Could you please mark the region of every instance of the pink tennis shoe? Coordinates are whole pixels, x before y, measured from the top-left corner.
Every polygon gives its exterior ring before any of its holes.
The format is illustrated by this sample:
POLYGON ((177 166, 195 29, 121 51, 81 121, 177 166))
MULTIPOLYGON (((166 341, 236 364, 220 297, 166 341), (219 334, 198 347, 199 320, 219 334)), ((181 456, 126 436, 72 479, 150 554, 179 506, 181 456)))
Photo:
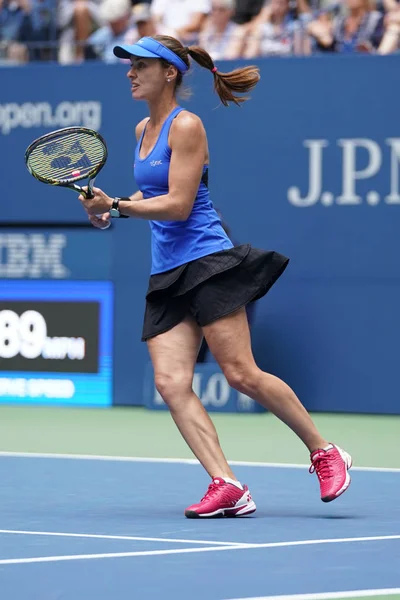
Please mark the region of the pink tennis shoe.
POLYGON ((205 495, 200 502, 188 507, 185 511, 185 517, 190 518, 236 517, 244 516, 255 512, 256 506, 246 485, 241 488, 231 483, 226 482, 223 478, 218 477, 214 477, 205 495))
MULTIPOLYGON (((257 510, 247 485, 242 486, 226 481, 220 477, 214 477, 205 494, 199 503, 189 506, 185 511, 185 517, 192 518, 238 517, 249 515, 257 510)), ((319 481, 322 501, 329 502, 335 499, 345 492, 350 485, 351 479, 348 471, 352 465, 352 459, 349 454, 337 446, 331 444, 325 449, 318 449, 311 454, 311 462, 310 473, 316 472, 319 481)))
POLYGON ((351 479, 348 471, 352 465, 352 459, 349 454, 337 446, 330 444, 327 449, 319 449, 313 452, 310 457, 311 461, 310 473, 316 472, 320 484, 321 498, 322 502, 329 502, 335 499, 345 492, 350 485, 351 479))

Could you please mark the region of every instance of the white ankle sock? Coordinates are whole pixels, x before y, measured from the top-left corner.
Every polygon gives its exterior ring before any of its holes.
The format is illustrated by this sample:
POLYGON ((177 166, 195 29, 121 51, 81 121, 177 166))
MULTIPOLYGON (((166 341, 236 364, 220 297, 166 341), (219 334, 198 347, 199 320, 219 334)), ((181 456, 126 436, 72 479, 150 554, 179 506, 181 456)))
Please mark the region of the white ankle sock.
POLYGON ((334 447, 333 444, 328 444, 329 445, 325 447, 322 449, 326 451, 334 447))
POLYGON ((224 481, 227 483, 229 483, 239 488, 239 489, 243 490, 243 486, 242 485, 239 481, 228 478, 224 478, 224 481))

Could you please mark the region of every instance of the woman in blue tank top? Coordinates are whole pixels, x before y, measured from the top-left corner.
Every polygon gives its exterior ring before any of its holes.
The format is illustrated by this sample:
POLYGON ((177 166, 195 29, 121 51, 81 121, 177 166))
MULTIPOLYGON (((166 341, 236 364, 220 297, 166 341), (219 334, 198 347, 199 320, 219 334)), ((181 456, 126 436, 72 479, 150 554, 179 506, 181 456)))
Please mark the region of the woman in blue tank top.
POLYGON ((330 443, 320 435, 309 415, 291 388, 278 378, 259 369, 254 360, 245 308, 247 304, 265 295, 286 268, 289 259, 276 252, 253 249, 249 244, 233 247, 210 200, 208 186, 208 145, 203 125, 199 117, 177 106, 176 94, 190 65, 189 57, 212 73, 215 89, 223 104, 239 104, 246 99, 239 95, 252 89, 260 79, 257 67, 248 66, 226 73, 219 72, 208 53, 200 47, 185 47, 176 39, 166 36, 144 37, 135 45, 114 47, 115 56, 131 59, 129 74, 134 99, 147 101, 150 116, 136 126, 137 143, 134 175, 140 191, 127 198, 111 198, 98 188, 94 188, 94 199, 80 199, 94 227, 106 228, 111 217, 134 217, 149 220, 152 234, 152 269, 148 287, 142 339, 147 343, 154 369, 156 386, 186 442, 213 480, 201 501, 184 510, 187 517, 241 516, 253 513, 257 509, 247 487, 238 481, 228 464, 219 443, 215 427, 192 388, 194 368, 203 336, 231 386, 254 399, 284 422, 298 435, 310 452, 311 472, 317 471, 322 501, 329 502, 342 494, 350 484, 351 457, 337 446, 330 443))

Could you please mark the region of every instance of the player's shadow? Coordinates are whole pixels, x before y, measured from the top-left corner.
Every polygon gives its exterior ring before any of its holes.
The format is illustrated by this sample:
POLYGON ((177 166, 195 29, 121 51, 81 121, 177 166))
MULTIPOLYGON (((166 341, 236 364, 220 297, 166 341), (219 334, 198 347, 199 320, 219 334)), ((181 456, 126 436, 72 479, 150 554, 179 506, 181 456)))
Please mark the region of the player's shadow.
POLYGON ((363 519, 367 518, 367 515, 363 515, 351 513, 341 514, 308 512, 300 510, 279 510, 273 509, 261 510, 257 509, 256 517, 268 519, 287 519, 289 518, 301 520, 305 519, 332 520, 346 520, 363 519))
MULTIPOLYGON (((183 508, 177 507, 176 502, 162 506, 147 506, 145 514, 140 510, 140 506, 134 503, 125 504, 89 502, 83 505, 69 505, 62 508, 58 505, 53 507, 48 504, 44 507, 36 506, 29 514, 38 518, 45 516, 65 520, 72 522, 88 522, 99 519, 103 522, 115 522, 127 523, 142 522, 147 519, 151 521, 181 521, 183 517, 183 508)), ((258 508, 256 514, 238 519, 241 521, 273 520, 278 523, 289 519, 301 521, 308 520, 324 520, 341 521, 366 519, 369 515, 363 514, 323 512, 308 510, 285 508, 258 508)), ((230 522, 232 519, 216 518, 214 522, 230 522)), ((206 523, 211 519, 204 519, 206 523)))
MULTIPOLYGON (((183 509, 181 510, 175 505, 159 507, 161 506, 148 507, 147 516, 140 511, 136 510, 134 506, 113 506, 111 510, 107 507, 86 508, 88 510, 79 509, 74 513, 72 512, 70 516, 79 520, 81 518, 86 519, 88 514, 104 519, 108 518, 113 521, 117 521, 126 522, 127 518, 131 524, 136 520, 140 522, 147 518, 151 521, 164 520, 174 520, 180 521, 183 517, 183 509)), ((331 513, 308 512, 300 510, 295 510, 261 509, 257 508, 257 512, 255 514, 240 518, 240 522, 247 521, 255 521, 261 519, 274 520, 278 522, 281 520, 294 519, 299 521, 310 520, 347 521, 365 519, 369 516, 364 514, 344 513, 339 514, 331 513)), ((229 522, 234 519, 222 518, 216 518, 211 520, 217 522, 229 522)), ((205 522, 210 522, 211 519, 204 519, 205 522)))

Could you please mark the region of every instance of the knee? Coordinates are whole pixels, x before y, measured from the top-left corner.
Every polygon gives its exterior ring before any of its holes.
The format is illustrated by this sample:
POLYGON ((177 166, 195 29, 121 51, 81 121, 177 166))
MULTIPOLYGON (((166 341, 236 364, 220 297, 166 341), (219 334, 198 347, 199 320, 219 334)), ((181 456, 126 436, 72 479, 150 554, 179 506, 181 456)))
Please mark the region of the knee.
POLYGON ((223 370, 224 374, 230 387, 250 397, 254 397, 259 386, 259 376, 261 372, 256 365, 248 365, 237 363, 226 366, 223 370))
POLYGON ((155 385, 158 392, 161 396, 166 404, 171 408, 173 408, 179 404, 182 399, 192 390, 192 377, 186 373, 178 371, 173 373, 159 372, 155 374, 155 385))

